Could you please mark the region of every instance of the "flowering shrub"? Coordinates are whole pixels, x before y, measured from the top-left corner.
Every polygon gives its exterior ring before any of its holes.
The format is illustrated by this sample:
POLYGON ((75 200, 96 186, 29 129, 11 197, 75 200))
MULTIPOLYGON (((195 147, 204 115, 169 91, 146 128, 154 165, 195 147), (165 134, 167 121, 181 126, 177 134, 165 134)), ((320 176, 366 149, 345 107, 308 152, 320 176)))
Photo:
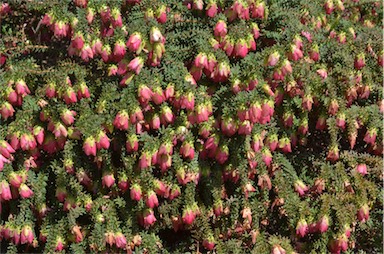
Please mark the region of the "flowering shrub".
POLYGON ((83 0, 17 1, 1 2, 0 11, 1 36, 0 45, 0 174, 1 249, 9 252, 130 253, 302 253, 381 252, 382 204, 380 197, 383 162, 383 116, 384 106, 382 90, 383 58, 381 18, 383 14, 381 1, 363 0, 121 0, 83 0))

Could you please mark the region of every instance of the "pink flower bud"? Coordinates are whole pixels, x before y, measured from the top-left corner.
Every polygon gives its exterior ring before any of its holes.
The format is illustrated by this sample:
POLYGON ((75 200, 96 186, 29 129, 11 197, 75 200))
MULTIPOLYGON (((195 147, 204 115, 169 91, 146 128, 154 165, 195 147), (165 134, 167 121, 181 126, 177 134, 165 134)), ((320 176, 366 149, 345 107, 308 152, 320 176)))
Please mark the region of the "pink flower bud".
POLYGON ((280 58, 280 54, 276 51, 274 52, 273 53, 269 55, 267 62, 268 66, 275 66, 278 62, 280 58))
POLYGON ((26 198, 30 198, 33 194, 33 192, 26 184, 22 183, 19 188, 19 193, 21 197, 25 199, 26 198))
POLYGON ((121 249, 125 249, 127 245, 127 242, 125 236, 120 232, 119 232, 115 234, 115 241, 116 247, 121 249))
POLYGON ((194 221, 196 217, 195 213, 189 208, 185 209, 187 210, 184 210, 182 218, 184 224, 189 225, 191 225, 194 221))
POLYGON ((227 26, 225 22, 226 21, 220 20, 219 20, 216 25, 214 29, 214 35, 215 37, 219 37, 224 38, 227 33, 227 26))
POLYGON ((300 180, 297 180, 294 185, 295 189, 295 191, 299 193, 300 197, 301 196, 305 195, 305 192, 308 191, 308 187, 300 180))
POLYGON ((20 234, 21 239, 20 243, 22 244, 29 243, 27 244, 31 244, 33 243, 34 235, 31 227, 29 226, 24 226, 21 232, 21 236, 20 234))
POLYGON ((328 216, 324 215, 317 223, 316 225, 317 229, 320 233, 323 233, 327 231, 329 226, 329 221, 328 216))
POLYGON ((115 118, 113 124, 117 129, 123 130, 127 130, 129 125, 128 114, 125 110, 119 112, 118 113, 115 118))
POLYGON ((129 38, 126 44, 126 45, 131 52, 136 52, 140 49, 142 42, 142 38, 140 33, 136 32, 135 31, 129 38))
POLYGON ((58 251, 59 252, 63 250, 64 248, 64 244, 62 239, 59 235, 56 239, 55 247, 55 251, 58 251))
POLYGON ((96 144, 95 140, 92 136, 90 137, 89 137, 85 140, 83 145, 83 149, 86 155, 89 156, 91 155, 96 156, 96 144))
POLYGON ((147 209, 144 213, 144 227, 148 227, 154 224, 157 220, 152 209, 147 209))
POLYGON ((251 10, 252 14, 252 18, 255 18, 264 19, 265 13, 265 5, 264 1, 259 2, 259 1, 255 4, 254 4, 252 9, 251 10))
POLYGON ((2 200, 10 200, 12 199, 12 195, 11 192, 10 187, 7 181, 4 180, 0 182, 0 196, 2 200))
POLYGON ((2 102, 4 103, 0 106, 0 115, 6 120, 10 117, 12 117, 13 116, 15 111, 13 107, 10 103, 6 102, 2 102))
POLYGON ((140 185, 136 184, 134 184, 131 186, 130 195, 131 199, 137 201, 139 201, 141 199, 142 193, 140 185))
POLYGON ((206 15, 212 18, 216 16, 218 9, 217 4, 215 2, 212 2, 208 3, 208 4, 206 8, 206 15))
POLYGON ((159 202, 155 192, 153 191, 149 191, 147 194, 146 201, 145 201, 147 206, 150 208, 154 208, 158 206, 159 204, 159 202))
POLYGON ((307 234, 308 230, 308 227, 307 222, 303 219, 301 219, 298 223, 296 227, 296 235, 303 237, 307 234))
POLYGON ((358 210, 357 215, 357 217, 360 222, 365 223, 369 218, 369 208, 367 204, 365 204, 358 210))
POLYGON ((114 178, 113 174, 107 174, 103 176, 102 181, 103 186, 107 187, 108 188, 112 187, 113 186, 115 182, 115 178, 114 178))
POLYGON ((359 166, 358 164, 356 168, 357 172, 358 172, 363 175, 363 176, 367 174, 367 168, 366 164, 359 164, 359 166))

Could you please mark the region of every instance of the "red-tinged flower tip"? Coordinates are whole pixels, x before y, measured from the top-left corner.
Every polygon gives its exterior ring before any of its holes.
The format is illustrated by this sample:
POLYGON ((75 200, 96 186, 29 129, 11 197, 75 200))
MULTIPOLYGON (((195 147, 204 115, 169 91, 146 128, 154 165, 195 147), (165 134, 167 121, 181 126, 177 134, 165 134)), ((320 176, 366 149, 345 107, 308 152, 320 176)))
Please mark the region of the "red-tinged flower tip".
POLYGON ((332 146, 329 150, 327 156, 327 160, 334 162, 338 160, 339 158, 339 148, 336 146, 332 146))
POLYGON ((271 151, 267 148, 264 148, 262 151, 262 158, 267 167, 269 167, 271 165, 272 159, 272 155, 271 151))
POLYGON ((0 107, 0 115, 6 120, 10 117, 12 117, 13 116, 15 111, 12 105, 9 103, 5 101, 5 103, 4 101, 0 107))
POLYGON ((224 20, 219 20, 216 24, 214 30, 214 36, 217 37, 224 38, 226 36, 227 32, 227 25, 224 20))
POLYGON ((85 83, 81 83, 79 87, 79 91, 78 89, 77 93, 79 99, 85 98, 89 98, 90 97, 90 93, 88 87, 85 83))
POLYGON ((327 75, 327 70, 323 68, 319 69, 316 71, 317 73, 323 80, 327 78, 328 74, 327 75))
POLYGON ((294 116, 292 112, 285 112, 283 115, 283 123, 286 128, 289 128, 293 126, 293 122, 294 118, 293 118, 294 116))
POLYGON ((96 143, 97 149, 108 149, 110 145, 110 142, 108 137, 104 131, 99 131, 98 135, 97 136, 96 143))
POLYGON ((141 99, 143 101, 150 101, 153 93, 151 89, 147 86, 143 84, 139 86, 138 91, 138 95, 139 99, 141 99))
POLYGON ((17 80, 15 84, 15 90, 17 94, 21 96, 26 96, 24 95, 30 94, 30 91, 24 80, 20 79, 21 80, 17 80))
POLYGON ((320 57, 319 49, 317 44, 314 44, 311 48, 310 52, 309 53, 310 58, 314 61, 316 62, 319 61, 320 57))
POLYGON ((107 62, 111 59, 112 55, 112 51, 110 45, 108 44, 104 44, 101 49, 100 56, 101 56, 103 61, 106 62, 107 62))
POLYGON ((321 131, 326 129, 327 128, 327 124, 326 123, 327 117, 324 115, 320 115, 317 121, 316 125, 316 129, 321 131))
POLYGON ((229 156, 229 149, 227 145, 221 145, 216 152, 215 157, 219 164, 223 164, 228 160, 229 156))
POLYGON ((117 233, 116 232, 114 237, 116 246, 116 247, 121 249, 125 249, 127 245, 126 237, 120 232, 117 233))
POLYGON ((165 98, 162 88, 160 86, 156 86, 153 90, 152 96, 151 98, 153 102, 157 105, 158 105, 162 104, 165 100, 165 98))
POLYGON ((64 248, 64 240, 59 236, 57 236, 55 246, 55 251, 61 252, 64 248))
POLYGON ((70 104, 78 102, 77 101, 77 99, 76 94, 72 87, 67 87, 67 88, 63 95, 63 98, 66 104, 70 104))
POLYGON ((249 120, 244 120, 246 121, 242 121, 239 126, 238 130, 238 134, 241 135, 250 135, 252 131, 253 125, 249 120))
POLYGON ((61 114, 60 116, 63 123, 67 125, 72 125, 74 123, 75 119, 74 117, 75 117, 77 113, 76 112, 72 110, 64 109, 61 114))
POLYGON ((30 198, 33 194, 33 192, 26 184, 22 183, 19 188, 19 193, 22 198, 27 199, 25 198, 30 198))
POLYGON ((301 236, 299 237, 303 237, 307 234, 308 230, 308 225, 306 221, 304 220, 306 219, 301 219, 298 223, 296 227, 296 235, 301 236))
POLYGON ((297 61, 303 57, 303 53, 299 47, 298 47, 294 44, 292 44, 291 47, 289 54, 288 52, 288 57, 290 60, 297 61))
POLYGON ((164 24, 167 20, 167 11, 166 13, 167 8, 166 5, 162 5, 155 11, 155 15, 157 22, 161 23, 159 24, 164 24))
POLYGON ((326 12, 327 15, 328 13, 328 15, 332 13, 335 8, 334 5, 333 0, 327 0, 324 5, 324 8, 326 12))
POLYGON ((33 135, 29 133, 25 133, 21 136, 20 141, 20 145, 21 149, 25 151, 28 150, 32 150, 36 148, 37 144, 35 139, 33 135))
POLYGON ((4 16, 11 12, 11 9, 8 3, 1 3, 0 8, 0 17, 4 16))
POLYGON ((138 150, 139 145, 137 135, 135 134, 131 134, 128 138, 126 144, 126 149, 128 153, 130 153, 137 152, 138 150))
POLYGON ((12 236, 12 241, 14 245, 19 245, 20 243, 20 237, 21 231, 19 227, 15 228, 11 228, 11 232, 10 233, 12 236))
POLYGON ((342 129, 343 130, 345 129, 346 121, 346 117, 344 113, 339 113, 336 118, 336 126, 342 129))
POLYGON ((365 175, 368 173, 367 170, 367 165, 365 164, 358 164, 356 168, 356 171, 364 176, 365 175))
POLYGON ((186 208, 183 213, 182 219, 184 224, 189 225, 191 225, 194 221, 196 217, 196 215, 193 211, 192 209, 188 208, 186 208))
POLYGON ((148 192, 146 196, 146 201, 145 199, 146 205, 150 208, 154 208, 158 206, 159 204, 159 202, 157 196, 155 192, 151 190, 151 191, 148 192))
MULTIPOLYGON (((175 199, 176 198, 181 195, 181 190, 179 186, 175 184, 174 186, 173 184, 169 191, 168 199, 171 200, 175 199)), ((178 181, 180 182, 179 179, 178 177, 178 181)))
POLYGON ((272 249, 271 254, 286 254, 285 248, 284 250, 280 245, 274 245, 272 249))
POLYGON ((238 128, 236 122, 231 118, 226 118, 222 120, 221 123, 220 127, 223 134, 230 137, 231 136, 232 136, 236 133, 238 128))
POLYGON ((204 248, 210 251, 211 251, 215 248, 215 244, 214 240, 212 236, 208 237, 208 239, 204 239, 202 244, 204 248))
POLYGON ((85 139, 83 146, 83 150, 87 156, 91 156, 90 155, 96 156, 96 143, 94 137, 91 136, 85 139))
POLYGON ((15 172, 11 172, 9 175, 9 182, 13 187, 18 188, 19 188, 22 183, 26 180, 25 177, 23 177, 19 172, 19 174, 15 172))
POLYGON ((173 123, 175 119, 175 117, 170 107, 166 105, 163 105, 161 109, 161 114, 160 119, 163 124, 169 123, 173 123))
POLYGON ((144 59, 140 57, 137 57, 130 61, 130 62, 127 67, 128 67, 128 69, 134 72, 138 75, 140 72, 144 64, 144 59))
POLYGON ((377 64, 382 67, 384 67, 384 50, 383 50, 378 54, 377 59, 377 64))
POLYGON ((127 130, 129 125, 129 120, 128 113, 124 110, 120 111, 119 111, 114 120, 113 125, 118 129, 123 130, 127 130))
POLYGON ((45 89, 45 95, 49 98, 53 98, 57 96, 56 87, 55 83, 52 83, 52 82, 48 84, 47 85, 45 89))
POLYGON ((83 48, 84 44, 84 37, 82 33, 76 33, 72 39, 71 43, 71 47, 73 47, 75 49, 79 50, 83 48))
POLYGON ((4 181, 1 181, 0 186, 0 196, 2 200, 11 200, 12 198, 12 196, 9 184, 6 180, 2 180, 4 181))
POLYGON ((355 59, 354 65, 355 69, 359 70, 363 68, 365 65, 365 57, 364 53, 360 53, 360 55, 359 53, 355 59))
POLYGON ((31 245, 34 239, 34 235, 32 229, 29 225, 27 225, 22 228, 20 236, 20 243, 22 244, 26 244, 27 243, 31 245))
POLYGON ((257 1, 257 3, 254 3, 251 7, 252 18, 264 19, 265 15, 265 9, 266 9, 264 1, 257 1))
POLYGON ((357 217, 360 222, 365 223, 369 218, 369 206, 366 204, 364 204, 357 212, 357 217))
POLYGON ((102 179, 102 182, 103 186, 109 188, 113 186, 115 182, 115 179, 113 174, 105 174, 102 179))
POLYGON ((139 162, 139 168, 141 169, 145 169, 151 166, 152 164, 152 156, 148 153, 150 152, 143 152, 140 157, 139 162))
POLYGON ((339 108, 339 105, 336 99, 335 99, 331 100, 331 101, 328 108, 328 112, 330 115, 334 115, 338 112, 339 108))
POLYGON ((275 51, 276 52, 271 53, 268 58, 267 61, 267 65, 273 67, 271 66, 275 66, 278 62, 280 58, 280 56, 279 52, 275 51))
POLYGON ((119 8, 113 8, 111 12, 111 23, 114 28, 118 27, 122 27, 122 18, 119 8))
POLYGON ((214 1, 210 1, 207 6, 206 9, 206 15, 211 18, 215 17, 218 11, 218 7, 216 2, 214 1))
POLYGON ((142 37, 140 33, 138 32, 134 32, 129 38, 126 44, 126 45, 131 52, 135 52, 138 53, 140 49, 141 51, 142 41, 142 37))
POLYGON ((143 215, 143 223, 145 228, 147 228, 154 224, 157 220, 152 209, 149 209, 145 210, 145 211, 143 215))
POLYGON ((59 38, 62 37, 66 37, 68 33, 70 28, 69 24, 67 24, 63 21, 58 21, 53 24, 54 35, 59 38))
POLYGON ((180 148, 180 154, 185 158, 187 158, 191 160, 194 158, 195 154, 193 143, 193 142, 188 141, 190 142, 185 141, 180 148))
POLYGON ((74 3, 76 6, 84 8, 88 6, 87 5, 88 1, 86 0, 74 0, 74 3))
POLYGON ((12 153, 15 153, 15 149, 6 141, 4 140, 0 140, 0 154, 6 158, 10 158, 12 153))
POLYGON ((216 217, 220 216, 223 212, 223 204, 221 200, 217 200, 216 202, 215 200, 213 207, 213 211, 216 217))
POLYGON ((375 128, 369 128, 366 133, 364 137, 364 142, 366 142, 368 144, 374 145, 376 141, 377 133, 377 129, 375 128))
POLYGON ((131 188, 130 192, 130 196, 132 200, 139 201, 141 199, 142 195, 142 191, 140 185, 139 185, 136 183, 132 185, 131 188))
POLYGON ((300 196, 304 196, 307 191, 308 191, 308 187, 300 180, 297 180, 294 185, 295 190, 300 196))
POLYGON ((248 53, 248 47, 246 41, 244 39, 240 39, 235 45, 234 50, 235 55, 241 58, 244 58, 248 53))
POLYGON ((111 246, 113 246, 115 243, 115 233, 111 232, 107 232, 106 234, 105 232, 105 239, 106 243, 107 243, 111 246))
POLYGON ((324 215, 317 223, 316 225, 317 229, 320 233, 323 233, 327 231, 329 226, 329 219, 327 215, 324 215))
POLYGON ((83 239, 83 235, 81 231, 81 227, 77 225, 73 226, 71 230, 72 234, 74 234, 75 238, 75 242, 78 243, 82 241, 83 239))

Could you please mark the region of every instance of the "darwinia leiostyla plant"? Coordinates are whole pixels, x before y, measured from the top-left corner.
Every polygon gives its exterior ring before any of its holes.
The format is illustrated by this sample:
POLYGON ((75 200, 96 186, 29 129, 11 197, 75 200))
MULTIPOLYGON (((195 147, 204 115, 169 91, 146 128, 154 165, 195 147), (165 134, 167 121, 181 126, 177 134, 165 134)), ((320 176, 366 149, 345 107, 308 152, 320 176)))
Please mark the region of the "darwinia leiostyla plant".
POLYGON ((382 182, 383 128, 382 124, 384 108, 382 85, 383 65, 382 26, 383 4, 377 0, 96 0, 0 1, 0 235, 2 252, 17 253, 270 253, 381 253, 382 203, 379 197, 382 182))

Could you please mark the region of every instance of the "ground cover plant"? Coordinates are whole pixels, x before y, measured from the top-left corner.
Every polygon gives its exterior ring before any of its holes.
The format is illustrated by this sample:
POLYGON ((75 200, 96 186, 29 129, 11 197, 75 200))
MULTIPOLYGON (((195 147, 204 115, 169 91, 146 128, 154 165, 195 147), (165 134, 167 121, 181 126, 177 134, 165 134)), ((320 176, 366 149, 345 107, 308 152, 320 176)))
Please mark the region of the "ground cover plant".
POLYGON ((382 85, 383 69, 382 2, 369 0, 173 0, 12 0, 0 2, 0 236, 2 253, 241 253, 382 253, 383 112, 384 108, 382 85))

